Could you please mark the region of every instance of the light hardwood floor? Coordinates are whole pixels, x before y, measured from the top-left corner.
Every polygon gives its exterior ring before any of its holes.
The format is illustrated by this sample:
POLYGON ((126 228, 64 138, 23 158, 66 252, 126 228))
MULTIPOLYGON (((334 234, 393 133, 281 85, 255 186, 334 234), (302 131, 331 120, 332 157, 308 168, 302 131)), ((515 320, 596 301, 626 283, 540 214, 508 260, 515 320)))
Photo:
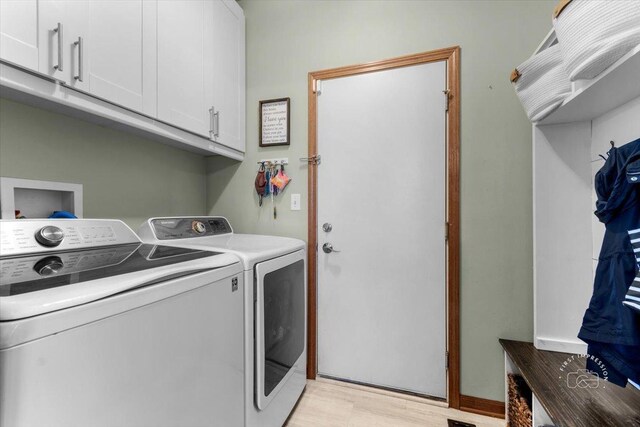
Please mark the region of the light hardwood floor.
POLYGON ((504 420, 477 415, 446 408, 413 398, 405 398, 389 395, 382 392, 365 390, 337 384, 333 382, 315 381, 309 380, 301 398, 285 426, 290 427, 384 427, 447 426, 447 418, 474 424, 478 427, 505 427, 504 420))

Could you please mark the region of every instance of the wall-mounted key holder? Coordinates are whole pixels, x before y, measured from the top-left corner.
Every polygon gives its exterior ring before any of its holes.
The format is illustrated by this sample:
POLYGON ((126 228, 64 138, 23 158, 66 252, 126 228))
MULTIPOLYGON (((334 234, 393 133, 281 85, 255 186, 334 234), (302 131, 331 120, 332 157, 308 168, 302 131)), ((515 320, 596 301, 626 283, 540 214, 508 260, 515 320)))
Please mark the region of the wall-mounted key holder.
POLYGON ((276 158, 274 159, 263 159, 257 162, 257 164, 264 164, 266 167, 268 164, 275 165, 288 165, 289 163, 288 158, 276 158))
POLYGON ((256 163, 260 165, 255 182, 255 188, 259 198, 259 206, 262 206, 264 197, 271 197, 273 212, 273 218, 277 219, 277 211, 274 202, 274 197, 283 191, 292 179, 286 174, 284 165, 288 165, 288 158, 281 158, 277 159, 262 159, 256 163))

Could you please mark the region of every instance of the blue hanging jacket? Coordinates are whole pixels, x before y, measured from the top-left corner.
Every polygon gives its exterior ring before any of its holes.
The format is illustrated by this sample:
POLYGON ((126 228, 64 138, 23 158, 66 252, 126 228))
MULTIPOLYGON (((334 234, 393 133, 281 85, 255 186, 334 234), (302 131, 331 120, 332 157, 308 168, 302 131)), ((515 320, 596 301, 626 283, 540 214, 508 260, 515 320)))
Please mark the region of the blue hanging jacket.
MULTIPOLYGON (((625 305, 634 310, 640 315, 640 228, 632 229, 628 232, 638 267, 638 272, 626 295, 624 303, 625 305)), ((640 185, 640 160, 635 160, 629 164, 629 165, 626 169, 627 181, 631 184, 636 184, 640 185)))
MULTIPOLYGON (((619 148, 612 148, 604 165, 595 177, 595 188, 598 197, 595 214, 605 225, 606 229, 597 267, 592 298, 584 316, 582 325, 578 337, 587 343, 589 355, 599 358, 604 364, 607 371, 608 381, 624 387, 628 379, 636 383, 640 383, 640 317, 630 308, 622 304, 636 276, 638 267, 628 231, 640 229, 640 182, 631 178, 640 159, 640 138, 619 148)), ((602 372, 602 366, 598 366, 588 359, 586 368, 596 372, 602 372)))
POLYGON ((625 305, 634 310, 640 315, 640 228, 638 229, 630 230, 629 233, 632 245, 638 266, 638 272, 626 295, 624 303, 625 305))

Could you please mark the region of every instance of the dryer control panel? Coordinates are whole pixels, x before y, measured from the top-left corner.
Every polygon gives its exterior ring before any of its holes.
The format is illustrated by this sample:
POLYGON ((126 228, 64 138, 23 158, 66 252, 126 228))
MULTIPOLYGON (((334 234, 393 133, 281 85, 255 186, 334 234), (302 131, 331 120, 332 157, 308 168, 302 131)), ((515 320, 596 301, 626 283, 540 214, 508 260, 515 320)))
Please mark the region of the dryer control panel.
MULTIPOLYGON (((161 240, 169 240, 211 236, 234 233, 226 218, 222 217, 170 217, 168 218, 155 218, 151 219, 144 226, 148 226, 152 229, 156 239, 161 240)), ((144 232, 139 235, 143 236, 144 232)))

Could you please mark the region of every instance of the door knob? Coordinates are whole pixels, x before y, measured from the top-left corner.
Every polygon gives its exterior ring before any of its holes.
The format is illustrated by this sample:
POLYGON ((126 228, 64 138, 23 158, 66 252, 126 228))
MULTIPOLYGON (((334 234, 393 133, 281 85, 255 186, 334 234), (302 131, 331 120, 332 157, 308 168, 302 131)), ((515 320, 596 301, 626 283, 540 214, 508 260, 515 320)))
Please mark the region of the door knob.
POLYGON ((336 252, 338 253, 342 251, 339 251, 334 249, 331 243, 324 243, 322 247, 323 251, 328 254, 334 252, 336 252))
POLYGON ((331 232, 332 230, 332 224, 328 223, 324 223, 322 226, 323 231, 326 232, 331 232))

